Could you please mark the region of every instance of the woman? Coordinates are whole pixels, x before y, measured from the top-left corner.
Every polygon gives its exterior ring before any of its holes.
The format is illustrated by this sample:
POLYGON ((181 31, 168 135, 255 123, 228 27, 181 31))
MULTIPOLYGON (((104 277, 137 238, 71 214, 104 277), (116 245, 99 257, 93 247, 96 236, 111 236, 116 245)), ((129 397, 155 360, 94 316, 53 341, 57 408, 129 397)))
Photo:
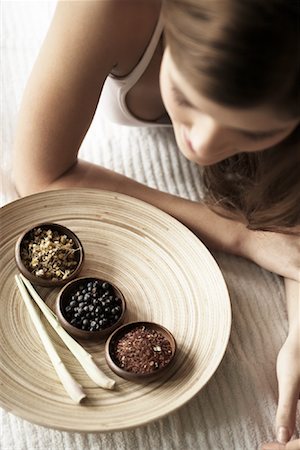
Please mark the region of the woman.
POLYGON ((194 0, 164 0, 161 17, 161 2, 157 0, 111 0, 90 2, 59 2, 54 18, 25 91, 15 142, 14 178, 20 196, 44 190, 76 186, 91 187, 121 192, 149 202, 172 215, 189 227, 210 247, 245 257, 267 269, 285 277, 290 325, 290 332, 278 358, 279 403, 276 423, 279 441, 287 442, 293 433, 300 380, 299 306, 300 256, 300 227, 299 62, 297 57, 299 37, 299 2, 283 0, 224 0, 220 1, 194 0), (141 126, 166 126, 171 119, 179 148, 186 157, 202 167, 207 194, 205 203, 194 202, 157 191, 118 174, 78 159, 77 155, 82 141, 92 121, 99 99, 110 115, 123 123, 141 126))

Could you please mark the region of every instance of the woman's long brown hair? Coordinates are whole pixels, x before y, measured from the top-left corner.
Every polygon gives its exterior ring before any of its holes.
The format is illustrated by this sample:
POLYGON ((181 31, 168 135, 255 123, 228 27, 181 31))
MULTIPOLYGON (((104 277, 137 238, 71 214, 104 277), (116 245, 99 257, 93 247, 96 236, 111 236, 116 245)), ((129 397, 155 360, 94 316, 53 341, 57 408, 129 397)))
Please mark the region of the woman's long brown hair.
MULTIPOLYGON (((164 0, 163 6, 166 40, 175 63, 189 82, 204 95, 216 102, 229 107, 246 108, 265 105, 272 109, 279 117, 300 118, 300 4, 298 0, 164 0)), ((203 168, 203 178, 207 203, 219 212, 220 208, 235 216, 239 216, 253 229, 288 232, 293 227, 300 224, 300 126, 298 126, 289 137, 271 149, 253 153, 242 153, 229 158, 217 164, 203 168)))

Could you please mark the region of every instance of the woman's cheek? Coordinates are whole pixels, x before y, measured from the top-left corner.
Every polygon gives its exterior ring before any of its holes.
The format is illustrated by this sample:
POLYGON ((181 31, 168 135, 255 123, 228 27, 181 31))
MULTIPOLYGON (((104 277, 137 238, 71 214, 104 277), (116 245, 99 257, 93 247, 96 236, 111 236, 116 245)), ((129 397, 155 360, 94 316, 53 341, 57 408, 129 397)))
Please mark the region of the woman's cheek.
POLYGON ((181 117, 184 117, 183 108, 178 105, 174 99, 174 97, 169 80, 164 74, 162 70, 160 77, 160 88, 162 100, 164 104, 166 110, 168 114, 172 121, 172 122, 179 121, 181 117))
POLYGON ((174 99, 172 92, 168 93, 163 98, 164 104, 169 116, 170 117, 173 124, 176 123, 183 124, 190 123, 191 121, 191 117, 189 120, 189 115, 187 109, 184 107, 178 104, 174 99))
POLYGON ((174 109, 174 101, 172 101, 171 93, 168 88, 162 85, 161 90, 161 94, 164 105, 169 116, 173 119, 175 107, 174 109))
POLYGON ((183 112, 178 106, 171 102, 168 102, 166 108, 171 119, 173 123, 183 122, 185 116, 183 112))

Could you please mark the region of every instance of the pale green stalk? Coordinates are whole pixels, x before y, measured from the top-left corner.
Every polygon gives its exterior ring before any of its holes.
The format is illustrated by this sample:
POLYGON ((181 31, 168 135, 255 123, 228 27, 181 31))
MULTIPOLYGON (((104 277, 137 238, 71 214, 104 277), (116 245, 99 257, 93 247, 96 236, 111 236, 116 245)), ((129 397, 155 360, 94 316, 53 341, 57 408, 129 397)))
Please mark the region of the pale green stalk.
POLYGON ((96 365, 92 358, 92 355, 87 352, 81 345, 68 334, 60 324, 56 316, 52 311, 45 303, 28 280, 21 274, 20 275, 22 280, 30 294, 45 316, 48 321, 75 357, 92 380, 99 386, 106 389, 113 389, 115 385, 115 381, 107 377, 103 371, 96 365))
POLYGON ((77 383, 77 382, 68 371, 59 356, 35 308, 31 298, 19 277, 15 275, 16 282, 28 311, 34 325, 37 331, 47 353, 56 371, 58 376, 66 391, 75 403, 80 403, 81 400, 86 397, 81 385, 77 383))

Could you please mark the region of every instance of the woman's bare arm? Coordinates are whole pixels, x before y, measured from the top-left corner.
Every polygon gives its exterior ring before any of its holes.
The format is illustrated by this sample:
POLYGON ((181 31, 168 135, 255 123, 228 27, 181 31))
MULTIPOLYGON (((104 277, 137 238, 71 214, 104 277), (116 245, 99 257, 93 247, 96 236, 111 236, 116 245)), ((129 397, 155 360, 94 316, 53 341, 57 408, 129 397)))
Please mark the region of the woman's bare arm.
POLYGON ((71 168, 76 162, 80 146, 93 118, 99 99, 104 81, 113 68, 129 71, 136 63, 153 30, 151 21, 155 24, 156 9, 146 0, 124 0, 84 1, 59 1, 55 14, 26 87, 20 110, 14 145, 14 161, 13 174, 17 190, 22 195, 27 195, 42 189, 71 168))
POLYGON ((157 207, 173 216, 183 223, 202 239, 211 248, 237 254, 239 251, 239 246, 244 232, 247 233, 245 226, 241 223, 226 219, 216 214, 202 203, 189 200, 166 193, 154 189, 122 175, 94 164, 79 160, 71 169, 49 185, 46 189, 56 189, 72 187, 87 187, 103 189, 126 194, 144 201, 157 207))
MULTIPOLYGON (((292 332, 298 333, 298 339, 300 343, 300 287, 300 283, 290 279, 285 279, 285 285, 287 304, 287 309, 289 324, 289 333, 294 333, 292 332)), ((300 272, 300 265, 299 270, 300 272)))

